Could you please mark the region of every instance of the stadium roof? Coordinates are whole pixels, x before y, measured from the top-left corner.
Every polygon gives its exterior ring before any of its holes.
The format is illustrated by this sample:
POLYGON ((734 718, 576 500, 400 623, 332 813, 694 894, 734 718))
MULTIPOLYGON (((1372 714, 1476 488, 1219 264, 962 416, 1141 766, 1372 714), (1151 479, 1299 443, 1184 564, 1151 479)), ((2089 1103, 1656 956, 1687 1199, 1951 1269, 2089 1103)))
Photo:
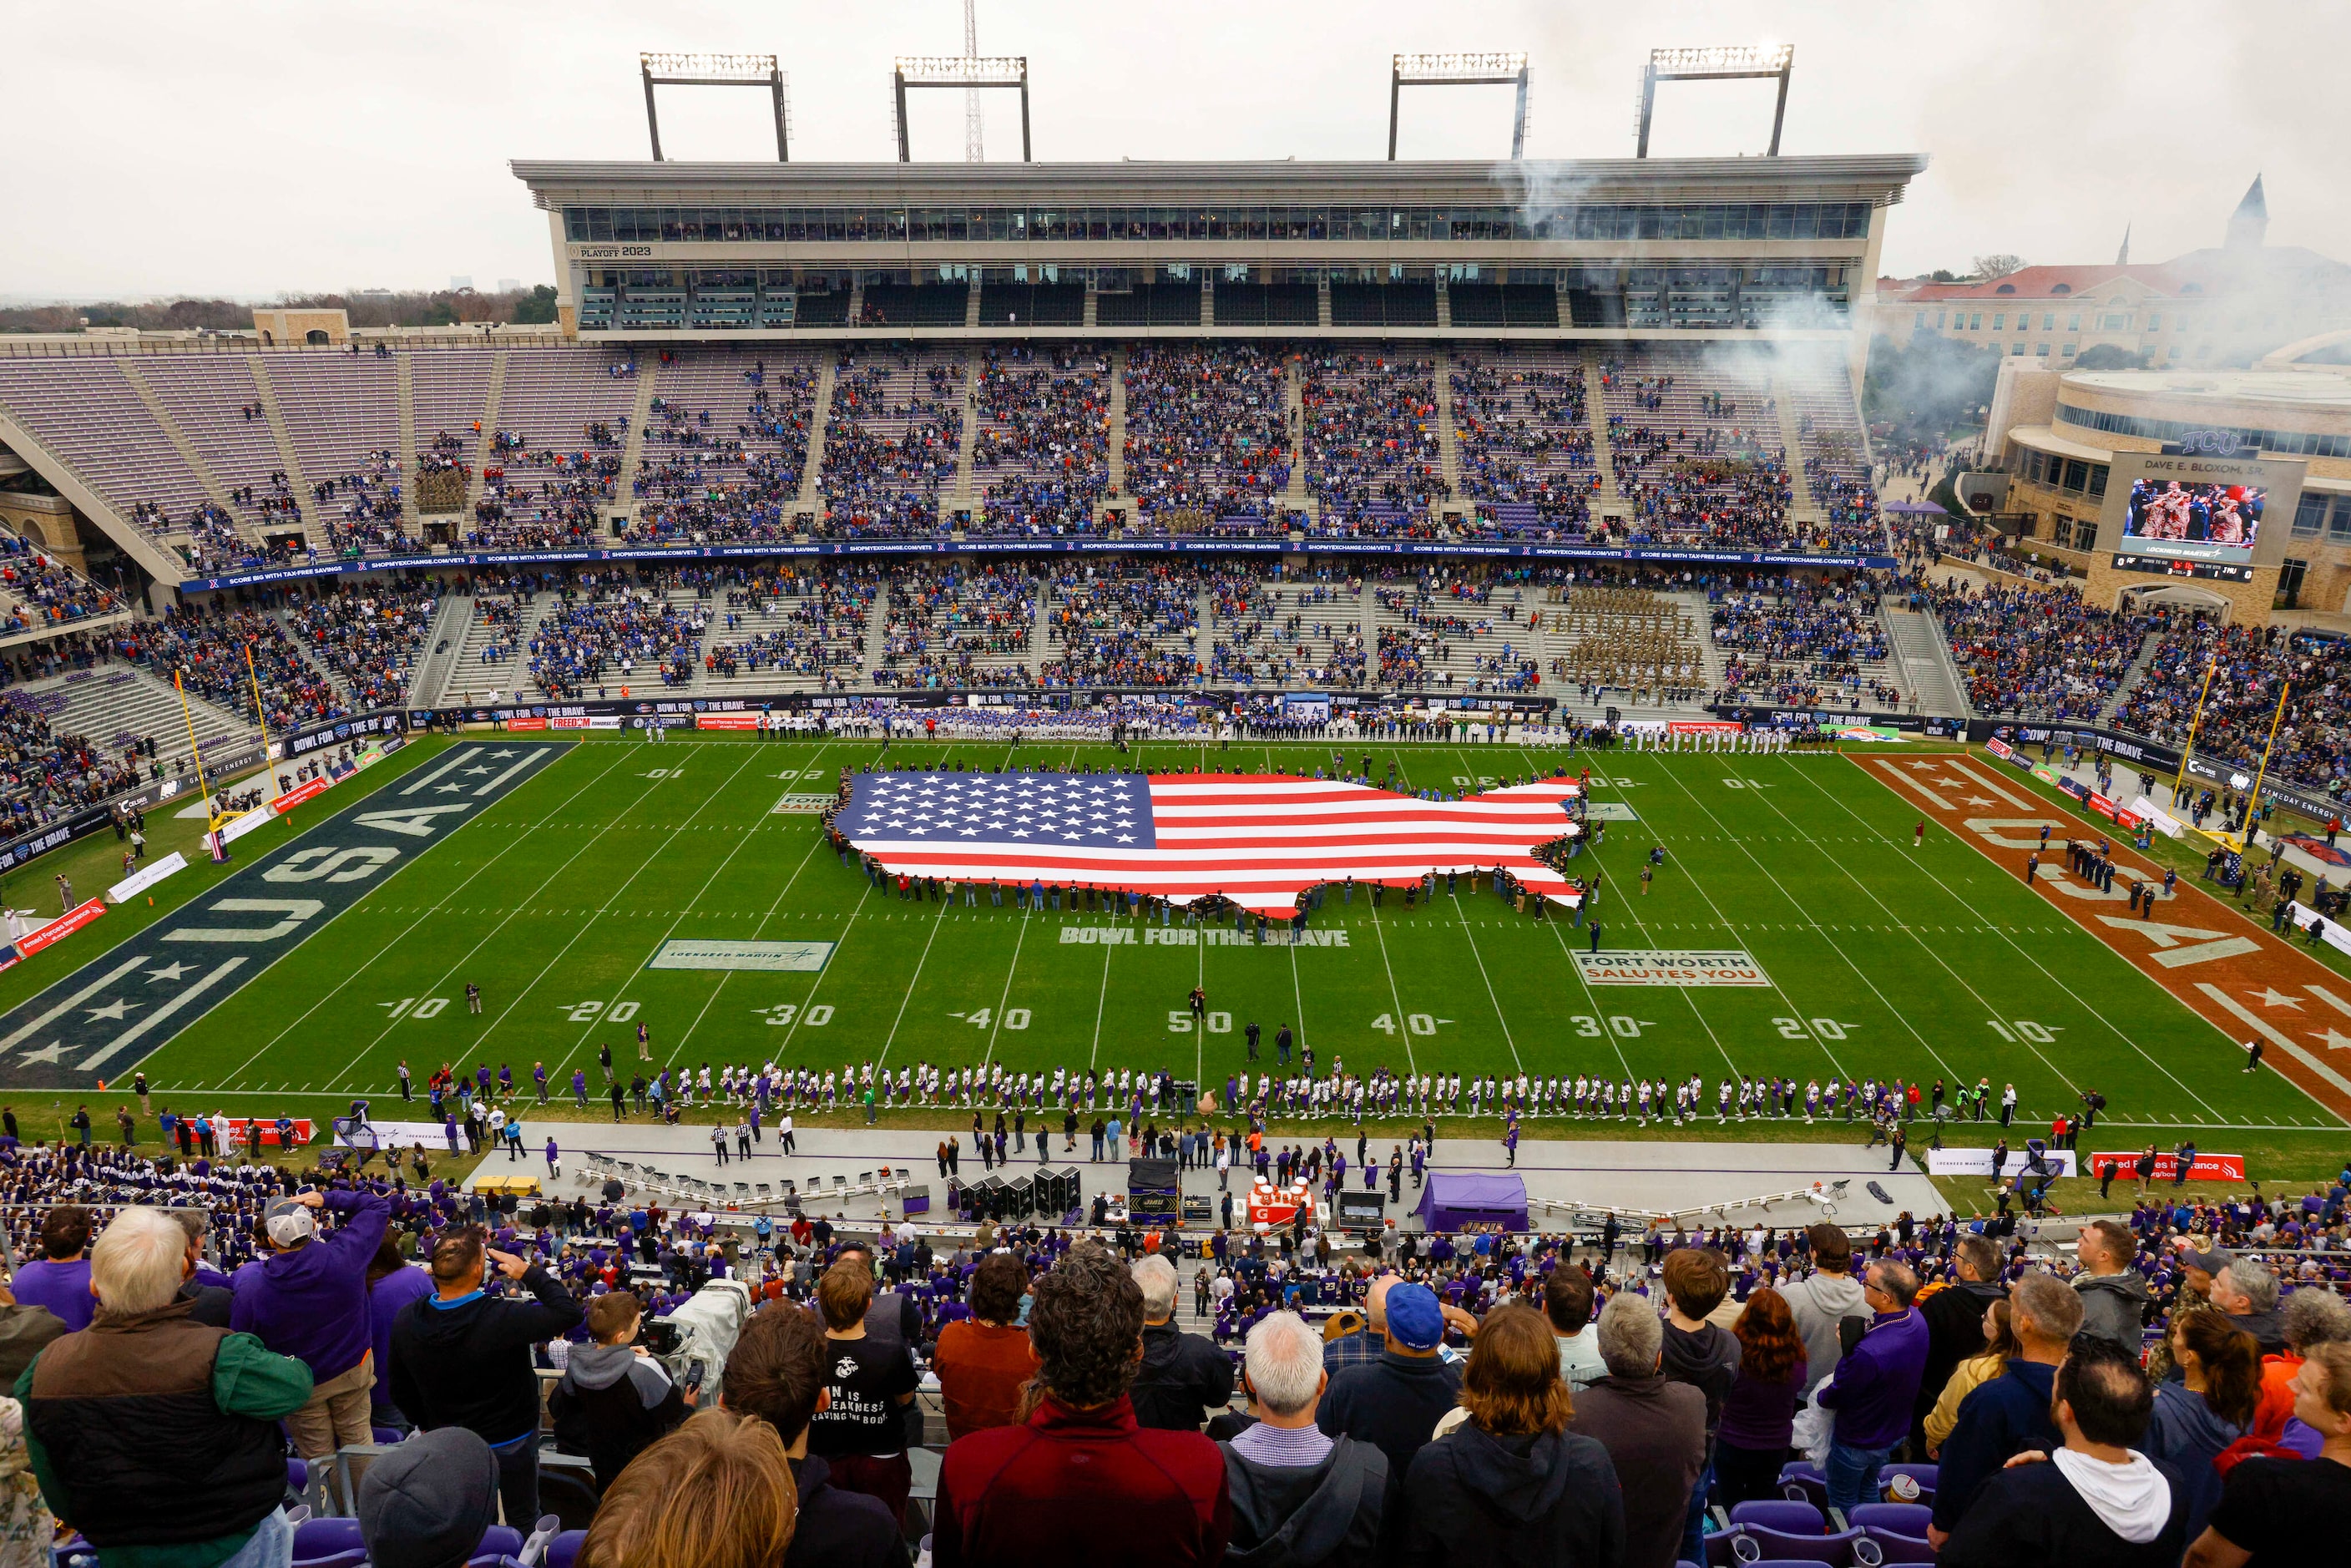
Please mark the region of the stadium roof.
POLYGON ((838 163, 511 161, 510 169, 546 207, 568 199, 742 199, 755 193, 807 201, 863 201, 887 195, 912 202, 948 204, 990 199, 1247 200, 1351 194, 1409 202, 1503 198, 1566 207, 1587 202, 1803 200, 1822 198, 1899 202, 1907 181, 1928 166, 1920 154, 1872 154, 1797 157, 1490 162, 1204 162, 838 163))

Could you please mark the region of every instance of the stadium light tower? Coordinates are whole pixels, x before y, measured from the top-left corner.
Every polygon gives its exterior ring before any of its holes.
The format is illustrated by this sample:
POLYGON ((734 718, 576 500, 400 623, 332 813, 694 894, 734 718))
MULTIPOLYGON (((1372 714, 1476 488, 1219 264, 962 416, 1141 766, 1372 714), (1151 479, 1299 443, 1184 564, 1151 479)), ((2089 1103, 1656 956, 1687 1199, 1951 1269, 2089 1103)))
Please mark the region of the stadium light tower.
MULTIPOLYGON (((966 89, 966 161, 974 163, 984 162, 982 114, 979 89, 975 86, 966 89)), ((976 0, 964 0, 964 57, 977 59, 976 14, 976 0)))
POLYGON ((1401 89, 1405 86, 1481 85, 1515 85, 1516 94, 1511 155, 1513 161, 1522 158, 1528 115, 1529 91, 1528 56, 1522 51, 1473 53, 1399 53, 1393 56, 1387 160, 1396 161, 1401 89))
POLYGON ((1768 43, 1750 46, 1654 48, 1644 68, 1637 113, 1636 158, 1647 157, 1656 84, 1661 81, 1777 78, 1778 93, 1767 156, 1778 156, 1792 64, 1793 46, 1768 43))
MULTIPOLYGON (((893 60, 893 83, 899 162, 911 162, 905 97, 909 88, 962 88, 973 92, 981 88, 1017 89, 1020 99, 1023 162, 1031 162, 1029 80, 1026 57, 898 57, 893 60)), ((976 135, 967 123, 967 154, 977 147, 976 135)))
POLYGON ((640 60, 653 161, 664 161, 658 129, 655 89, 656 86, 736 87, 764 87, 771 91, 778 162, 789 162, 789 109, 788 81, 774 54, 755 54, 643 52, 640 60))

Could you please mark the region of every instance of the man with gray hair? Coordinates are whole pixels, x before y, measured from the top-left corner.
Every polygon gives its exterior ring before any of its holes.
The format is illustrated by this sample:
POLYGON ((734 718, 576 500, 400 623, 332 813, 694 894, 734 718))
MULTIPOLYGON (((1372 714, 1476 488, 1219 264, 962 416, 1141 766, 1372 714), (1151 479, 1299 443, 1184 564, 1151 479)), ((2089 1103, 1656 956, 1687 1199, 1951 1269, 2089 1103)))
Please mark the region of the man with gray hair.
POLYGON ((1375 1552, 1385 1508, 1389 1469, 1385 1455, 1374 1444, 1318 1430, 1317 1409, 1328 1380, 1320 1336, 1295 1312, 1273 1312, 1252 1328, 1246 1340, 1244 1376, 1259 1420, 1223 1445, 1233 1530, 1225 1562, 1238 1568, 1318 1568, 1322 1563, 1360 1565, 1375 1552))
POLYGON ((1625 1529, 1623 1568, 1671 1568, 1678 1557, 1692 1490, 1705 1465, 1707 1401, 1703 1393, 1692 1385, 1669 1380, 1659 1373, 1664 1327, 1655 1305, 1629 1291, 1620 1291, 1604 1305, 1597 1318, 1598 1346, 1608 1374, 1574 1392, 1570 1430, 1599 1440, 1614 1464, 1624 1496, 1625 1529))
POLYGON ((2212 1277, 2209 1299, 2214 1307, 2230 1317, 2236 1326, 2255 1337, 2264 1356, 2285 1353, 2285 1338, 2278 1311, 2280 1287, 2277 1276, 2267 1265, 2253 1258, 2237 1257, 2212 1277))
POLYGON ((1172 1322, 1178 1291, 1176 1270, 1166 1258, 1154 1253, 1136 1261, 1130 1270, 1142 1293, 1144 1318, 1141 1365, 1130 1393, 1138 1426, 1155 1429, 1199 1431, 1210 1413, 1228 1404, 1234 1385, 1232 1366, 1224 1353, 1205 1336, 1180 1332, 1172 1322))
POLYGON ((2084 1320, 2083 1297, 2051 1273, 2035 1270, 2020 1276, 2010 1290, 2011 1330, 2021 1348, 2007 1362, 2001 1375, 1975 1387, 1960 1404, 1954 1429, 1943 1444, 1929 1539, 1938 1548, 1966 1512, 1978 1489, 2017 1454, 2030 1450, 2051 1451, 2064 1442, 2052 1414, 2055 1374, 2084 1320))
POLYGON ((191 1273, 187 1230, 162 1210, 133 1207, 118 1213, 91 1250, 91 1288, 98 1301, 91 1327, 49 1343, 17 1380, 12 1392, 25 1407, 28 1460, 50 1510, 110 1560, 116 1552, 238 1568, 285 1563, 292 1549, 292 1526, 278 1507, 286 1487, 284 1442, 277 1423, 304 1406, 312 1394, 312 1375, 299 1359, 269 1353, 256 1336, 197 1323, 179 1289, 191 1273))

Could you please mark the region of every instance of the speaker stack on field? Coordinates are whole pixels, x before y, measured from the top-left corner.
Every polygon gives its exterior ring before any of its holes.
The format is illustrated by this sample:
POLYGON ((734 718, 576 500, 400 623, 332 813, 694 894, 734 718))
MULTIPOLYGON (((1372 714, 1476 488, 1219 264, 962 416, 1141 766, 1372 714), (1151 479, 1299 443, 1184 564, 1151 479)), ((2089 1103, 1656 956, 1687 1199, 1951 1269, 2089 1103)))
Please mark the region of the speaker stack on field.
POLYGON ((1134 1219, 1179 1220, 1181 1194, 1179 1167, 1176 1161, 1139 1157, 1129 1160, 1128 1186, 1128 1211, 1134 1219))

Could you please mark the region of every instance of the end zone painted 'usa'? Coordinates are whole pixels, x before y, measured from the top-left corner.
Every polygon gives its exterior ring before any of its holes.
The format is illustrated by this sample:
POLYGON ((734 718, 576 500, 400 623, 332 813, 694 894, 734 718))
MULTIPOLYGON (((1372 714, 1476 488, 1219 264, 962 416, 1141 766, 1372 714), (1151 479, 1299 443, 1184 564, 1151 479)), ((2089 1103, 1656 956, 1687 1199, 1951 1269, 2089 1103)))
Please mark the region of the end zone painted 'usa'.
POLYGON ((1770 987, 1772 983, 1756 961, 1744 950, 1619 949, 1597 953, 1572 952, 1586 985, 1770 987))

